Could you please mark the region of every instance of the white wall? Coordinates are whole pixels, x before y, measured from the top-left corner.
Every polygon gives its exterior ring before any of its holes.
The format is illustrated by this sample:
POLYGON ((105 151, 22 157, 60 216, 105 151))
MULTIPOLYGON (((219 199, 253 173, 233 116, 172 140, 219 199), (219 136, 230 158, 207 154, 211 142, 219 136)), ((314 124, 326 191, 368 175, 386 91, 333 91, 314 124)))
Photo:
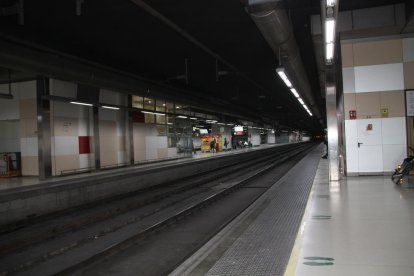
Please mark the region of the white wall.
POLYGON ((250 141, 252 144, 252 146, 259 146, 261 144, 260 131, 259 129, 255 128, 248 127, 248 133, 250 141))
POLYGON ((361 66, 355 67, 355 92, 376 92, 381 91, 404 90, 404 82, 403 63, 397 63, 395 64, 386 64, 365 66, 361 66))
MULTIPOLYGON (((224 150, 224 138, 226 138, 228 142, 229 143, 227 147, 228 149, 231 148, 231 137, 232 139, 231 131, 232 127, 230 126, 220 125, 216 124, 212 124, 212 133, 215 134, 221 134, 222 136, 222 142, 223 144, 221 145, 224 150)), ((200 144, 201 146, 201 142, 200 140, 200 144)))
POLYGON ((268 133, 267 136, 267 142, 268 144, 272 144, 276 143, 276 138, 274 133, 268 133))

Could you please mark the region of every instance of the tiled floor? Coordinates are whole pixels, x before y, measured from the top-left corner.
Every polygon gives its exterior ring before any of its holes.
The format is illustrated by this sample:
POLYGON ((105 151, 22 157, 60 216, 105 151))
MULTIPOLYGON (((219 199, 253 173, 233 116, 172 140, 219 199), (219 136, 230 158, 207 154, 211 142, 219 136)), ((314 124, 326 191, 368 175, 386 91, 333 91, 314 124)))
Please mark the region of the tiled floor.
POLYGON ((406 185, 400 186, 392 183, 389 176, 376 176, 350 177, 337 183, 328 183, 328 165, 326 160, 321 159, 306 212, 302 224, 301 232, 299 233, 286 275, 311 276, 336 275, 334 276, 349 275, 379 276, 384 275, 400 276, 414 275, 414 189, 406 185))

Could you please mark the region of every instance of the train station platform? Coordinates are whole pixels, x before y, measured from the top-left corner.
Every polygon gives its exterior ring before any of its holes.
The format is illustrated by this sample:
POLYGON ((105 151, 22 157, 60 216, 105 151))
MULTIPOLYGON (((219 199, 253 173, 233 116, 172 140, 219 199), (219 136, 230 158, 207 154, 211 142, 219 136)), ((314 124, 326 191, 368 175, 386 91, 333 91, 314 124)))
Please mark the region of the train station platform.
POLYGON ((328 161, 320 158, 323 153, 322 147, 318 147, 292 169, 259 199, 174 271, 171 275, 286 275, 308 276, 319 275, 376 275, 413 275, 414 267, 414 210, 414 186, 406 185, 400 186, 392 183, 389 176, 375 176, 349 177, 338 182, 328 182, 328 161))
POLYGON ((116 174, 126 172, 144 170, 150 168, 161 168, 169 165, 196 161, 208 158, 215 158, 228 155, 245 153, 245 152, 265 149, 271 147, 277 146, 283 144, 263 144, 263 145, 251 148, 235 149, 230 149, 225 151, 215 152, 205 152, 197 151, 196 154, 184 154, 179 157, 175 158, 152 160, 148 160, 136 163, 135 165, 122 168, 117 168, 115 167, 98 171, 94 171, 81 173, 75 173, 65 175, 52 177, 42 180, 37 176, 26 176, 18 177, 0 178, 0 194, 8 191, 9 190, 23 190, 28 188, 32 188, 38 185, 51 184, 67 180, 73 180, 86 178, 92 176, 107 175, 115 172, 116 174))
POLYGON ((168 160, 159 160, 144 162, 135 166, 97 171, 87 173, 53 177, 46 180, 41 180, 37 177, 0 178, 0 226, 18 222, 48 214, 119 196, 142 189, 146 189, 164 183, 207 171, 253 158, 258 158, 263 150, 269 150, 289 144, 266 144, 258 147, 248 148, 211 153, 207 152, 187 155, 182 158, 176 158, 168 160), (216 159, 221 159, 218 163, 216 159))

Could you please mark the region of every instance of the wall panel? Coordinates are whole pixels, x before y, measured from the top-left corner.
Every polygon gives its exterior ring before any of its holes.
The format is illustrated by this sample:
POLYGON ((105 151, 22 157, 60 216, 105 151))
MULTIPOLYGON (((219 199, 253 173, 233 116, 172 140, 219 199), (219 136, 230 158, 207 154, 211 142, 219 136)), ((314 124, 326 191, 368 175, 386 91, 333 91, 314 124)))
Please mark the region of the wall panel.
POLYGON ((76 170, 80 168, 79 160, 79 156, 80 155, 77 154, 73 155, 65 155, 55 156, 54 167, 55 171, 55 175, 59 175, 64 171, 72 170, 76 170))
POLYGON ((384 172, 393 172, 398 164, 401 164, 403 159, 406 157, 406 145, 384 145, 383 148, 383 166, 384 172))
POLYGON ((346 147, 356 147, 358 142, 357 127, 357 120, 345 120, 345 124, 346 142, 346 147))
POLYGON ((377 145, 367 146, 365 145, 358 149, 359 168, 359 172, 362 173, 375 173, 373 174, 383 173, 383 158, 382 145, 377 145))
POLYGON ((356 105, 357 117, 358 119, 373 118, 378 118, 381 116, 380 107, 380 93, 357 93, 356 96, 356 105))
POLYGON ((362 92, 372 92, 394 90, 404 90, 404 84, 403 63, 398 63, 396 64, 391 64, 377 65, 367 66, 355 67, 355 89, 357 93, 362 92))
POLYGON ((355 146, 347 145, 346 150, 346 155, 347 169, 347 173, 351 173, 351 174, 360 172, 359 171, 359 167, 358 152, 358 148, 355 146))
POLYGON ((403 40, 403 58, 404 62, 409 62, 414 61, 414 38, 406 38, 404 39, 403 40))
POLYGON ((354 44, 343 44, 341 45, 341 49, 342 67, 344 68, 349 67, 353 67, 354 65, 353 45, 354 44))
POLYGON ((391 117, 404 117, 405 115, 405 106, 404 91, 387 91, 385 92, 381 92, 380 95, 380 107, 381 109, 385 108, 388 109, 388 116, 391 117))
POLYGON ((404 83, 405 89, 414 89, 414 62, 406 62, 408 63, 404 63, 404 83))
POLYGON ((400 63, 403 62, 403 49, 402 42, 399 38, 395 40, 388 40, 372 41, 359 43, 355 43, 353 48, 354 58, 354 65, 357 66, 375 65, 384 64, 400 63))
POLYGON ((382 141, 384 145, 406 145, 406 121, 405 117, 402 117, 398 118, 386 118, 382 119, 382 141))
POLYGON ((36 156, 22 156, 22 175, 27 176, 34 176, 39 175, 39 168, 38 157, 36 156))
POLYGON ((342 69, 343 79, 343 92, 346 93, 354 93, 356 92, 355 85, 355 72, 354 67, 350 67, 352 68, 344 68, 342 69))

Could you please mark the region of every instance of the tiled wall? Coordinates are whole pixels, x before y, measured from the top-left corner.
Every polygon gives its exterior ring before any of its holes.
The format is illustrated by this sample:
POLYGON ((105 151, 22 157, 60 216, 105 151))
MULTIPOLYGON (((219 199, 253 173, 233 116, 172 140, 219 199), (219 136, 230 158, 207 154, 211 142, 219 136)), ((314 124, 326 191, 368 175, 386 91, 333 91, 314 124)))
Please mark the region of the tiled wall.
MULTIPOLYGON (((20 100, 17 96, 17 93, 11 93, 16 95, 13 100, 7 99, 0 99, 0 152, 20 152, 20 103, 19 105, 20 100)), ((8 84, 0 84, 0 93, 5 94, 9 94, 9 88, 8 84)), ((12 85, 12 91, 16 90, 18 86, 15 82, 12 85)))
MULTIPOLYGON (((126 146, 126 112, 123 110, 116 110, 99 108, 99 116, 100 150, 101 166, 112 166, 118 164, 126 164, 128 161, 126 146)), ((126 105, 126 96, 122 94, 113 91, 101 89, 100 102, 102 103, 118 105, 126 105)))
POLYGON ((168 147, 168 143, 167 136, 158 136, 158 132, 155 124, 134 123, 133 131, 134 139, 134 147, 135 161, 151 160, 155 159, 171 157, 176 156, 177 148, 171 148, 171 151, 168 147))
POLYGON ((392 172, 395 167, 406 155, 406 126, 404 89, 414 88, 413 76, 414 64, 414 38, 402 38, 357 42, 342 42, 342 55, 345 122, 347 174, 392 172), (350 118, 350 111, 356 111, 356 119, 350 118), (358 141, 365 143, 358 147, 358 141))
MULTIPOLYGON (((51 105, 52 122, 52 166, 54 175, 59 175, 63 171, 83 169, 94 167, 93 136, 93 120, 92 107, 70 104, 71 103, 53 101, 51 105)), ((125 111, 99 108, 99 123, 100 161, 102 167, 110 166, 114 166, 127 163, 126 144, 126 118, 125 111)), ((73 83, 56 80, 51 80, 50 90, 52 95, 68 97, 76 100, 77 89, 77 85, 73 83)), ((102 89, 100 92, 100 97, 99 101, 102 103, 118 105, 124 105, 126 100, 126 96, 122 94, 107 90, 102 89)))
MULTIPOLYGON (((36 81, 26 81, 26 82, 11 83, 11 90, 14 98, 10 100, 0 100, 0 152, 21 152, 22 160, 22 175, 38 175, 38 150, 37 127, 37 115, 36 92, 36 81)), ((0 85, 0 93, 8 94, 8 84, 0 85)))
MULTIPOLYGON (((76 105, 64 102, 51 101, 51 139, 52 161, 52 174, 57 175, 72 170, 78 170, 82 168, 87 168, 93 166, 93 157, 89 154, 79 154, 79 137, 89 136, 93 136, 93 130, 90 118, 91 116, 91 107, 76 105)), ((75 83, 66 82, 58 80, 50 79, 50 94, 56 96, 62 96, 76 99, 77 87, 75 83)))

